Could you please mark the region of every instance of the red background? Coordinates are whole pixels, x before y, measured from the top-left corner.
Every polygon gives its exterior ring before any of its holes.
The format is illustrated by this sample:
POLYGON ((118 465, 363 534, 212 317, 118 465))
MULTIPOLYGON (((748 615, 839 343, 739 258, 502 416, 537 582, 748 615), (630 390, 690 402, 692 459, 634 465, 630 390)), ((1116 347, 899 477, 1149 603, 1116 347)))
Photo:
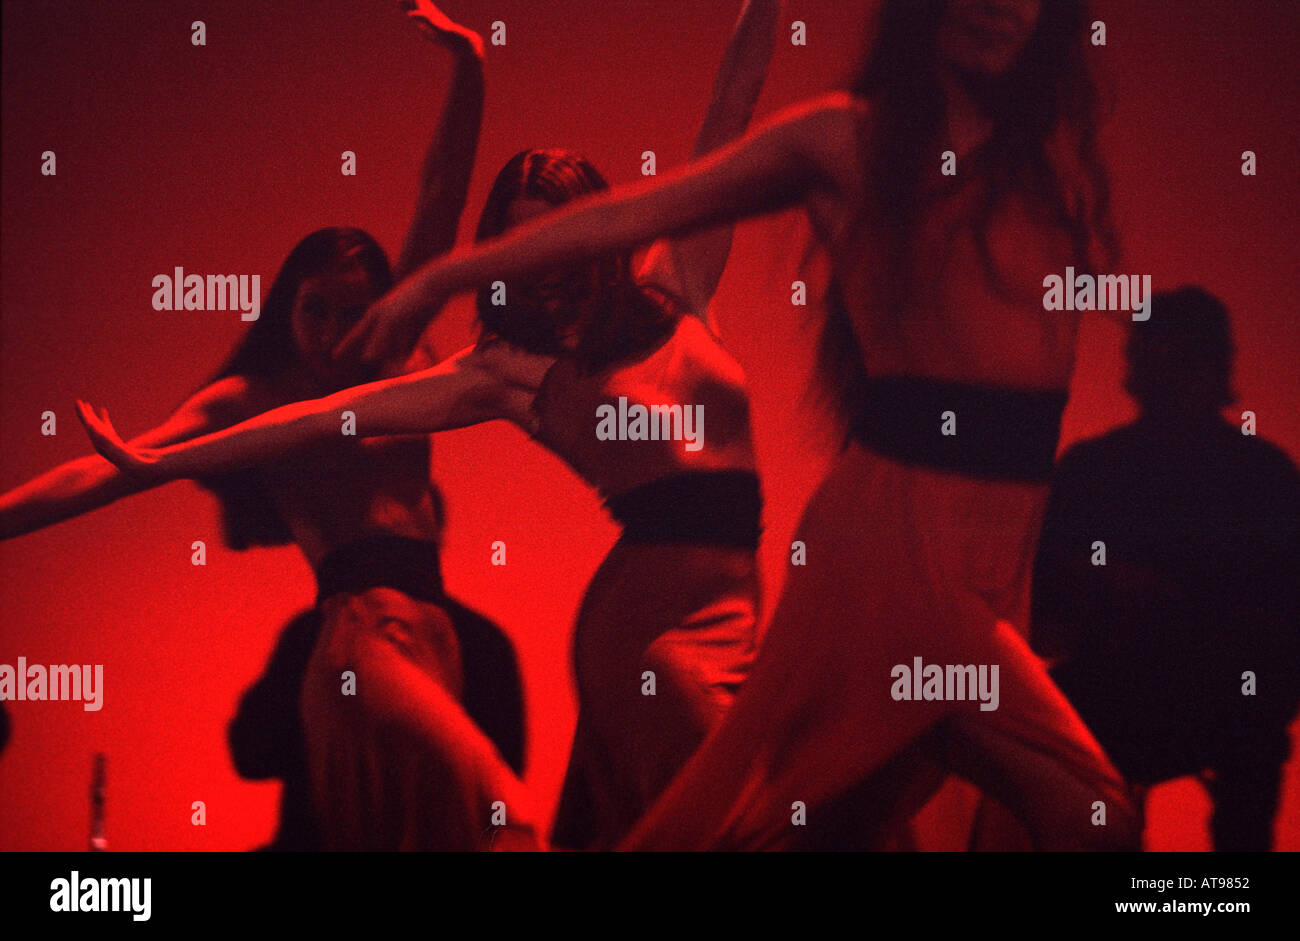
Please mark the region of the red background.
MULTIPOLYGON (((419 38, 391 1, 63 4, 9 0, 3 3, 3 309, 0 330, 0 490, 88 451, 71 405, 77 395, 108 406, 128 436, 155 424, 210 374, 246 328, 236 312, 154 312, 150 279, 160 272, 261 273, 264 293, 290 246, 314 228, 343 223, 367 228, 395 256, 414 201, 416 176, 450 73, 448 55, 419 38), (41 151, 57 152, 58 176, 40 176, 41 151), (58 436, 40 436, 40 413, 57 412, 58 436), (206 21, 207 47, 191 46, 190 21, 206 21), (340 175, 341 151, 357 152, 357 177, 340 175)), ((314 597, 310 572, 294 548, 233 554, 221 546, 215 505, 190 483, 178 483, 0 546, 0 663, 104 663, 105 708, 94 714, 71 702, 9 703, 14 735, 0 763, 0 850, 85 848, 92 754, 109 755, 108 833, 111 849, 242 849, 269 838, 279 785, 241 782, 229 762, 223 731, 241 692, 259 673, 282 624, 314 597), (207 567, 190 564, 192 540, 208 543, 207 567), (207 802, 207 827, 190 825, 192 801, 207 802)), ((1157 289, 1198 281, 1225 299, 1236 318, 1240 406, 1258 413, 1260 434, 1300 455, 1299 349, 1291 296, 1296 284, 1296 3, 1102 0, 1094 11, 1107 24, 1109 45, 1092 51, 1116 104, 1104 138, 1128 254, 1120 271, 1152 274, 1157 289), (1258 153, 1259 176, 1241 176, 1240 153, 1258 153)), ((687 158, 738 0, 448 0, 447 12, 487 36, 494 19, 507 23, 507 45, 488 48, 485 128, 461 236, 468 238, 496 169, 529 145, 581 150, 615 183, 636 179, 646 149, 666 168, 687 158)), ((450 591, 502 622, 520 650, 529 707, 530 779, 548 801, 557 797, 575 714, 566 655, 571 620, 586 581, 615 535, 593 496, 555 459, 499 423, 438 436, 435 463, 451 509, 444 566, 450 591), (508 566, 489 565, 492 541, 507 542, 508 566)), ((743 226, 716 302, 724 338, 749 373, 766 495, 764 562, 769 610, 787 562, 790 532, 827 459, 823 424, 803 405, 814 333, 788 303, 808 234, 801 217, 791 213, 743 226)), ((871 3, 787 0, 784 21, 807 21, 808 47, 793 47, 783 26, 759 115, 831 87, 851 65, 871 3)), ((1130 419, 1132 406, 1120 390, 1120 331, 1095 323, 1085 330, 1063 445, 1130 419)), ((1192 782, 1174 782, 1153 793, 1148 841, 1152 849, 1206 848, 1206 801, 1192 782)), ((1289 768, 1277 847, 1300 849, 1300 784, 1289 768)), ((459 301, 436 329, 441 352, 469 340, 470 305, 459 301)))

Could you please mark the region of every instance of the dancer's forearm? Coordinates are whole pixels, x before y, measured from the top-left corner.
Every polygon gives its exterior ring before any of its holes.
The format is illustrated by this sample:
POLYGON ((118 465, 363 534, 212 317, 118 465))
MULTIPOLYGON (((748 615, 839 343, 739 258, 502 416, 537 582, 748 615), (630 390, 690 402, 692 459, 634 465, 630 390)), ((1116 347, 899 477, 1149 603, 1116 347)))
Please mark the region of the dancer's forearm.
MULTIPOLYGON (((13 538, 77 516, 164 482, 124 473, 101 456, 92 454, 63 464, 0 496, 0 539, 13 538)), ((165 422, 131 440, 133 448, 157 447, 201 435, 223 426, 250 412, 251 391, 247 382, 240 377, 229 377, 209 385, 183 403, 165 422)))
POLYGON ((481 45, 457 33, 442 33, 441 40, 455 54, 455 64, 447 99, 423 162, 416 210, 394 270, 394 277, 399 280, 420 265, 452 249, 465 202, 480 134, 484 101, 484 78, 481 45))
MULTIPOLYGON (((746 0, 715 79, 711 100, 692 152, 692 159, 701 158, 742 136, 749 125, 764 83, 771 57, 781 4, 780 0, 746 0)), ((657 243, 646 258, 641 278, 666 289, 683 301, 691 312, 704 317, 724 271, 732 244, 733 225, 718 227, 675 240, 657 243)))
POLYGON ((125 475, 111 463, 98 455, 91 455, 64 464, 0 496, 0 539, 14 538, 80 515, 152 486, 146 481, 125 475))
POLYGON ((576 265, 589 259, 628 250, 663 235, 677 235, 793 205, 824 176, 801 144, 817 138, 819 125, 830 118, 829 109, 798 109, 785 115, 736 144, 659 180, 621 187, 608 194, 585 198, 503 237, 435 261, 423 267, 373 306, 358 331, 348 339, 382 349, 383 332, 409 328, 411 321, 425 322, 452 293, 499 280, 509 282, 576 265), (380 340, 371 342, 367 334, 378 327, 380 340))
POLYGON ((341 434, 342 420, 338 409, 331 402, 330 397, 283 406, 218 432, 165 448, 141 450, 131 466, 133 471, 150 480, 166 480, 217 475, 275 461, 303 448, 341 434))
POLYGON ((163 448, 137 448, 123 444, 105 415, 98 417, 83 404, 80 415, 98 451, 129 473, 151 481, 216 475, 280 460, 301 449, 333 440, 434 432, 502 417, 498 411, 500 382, 469 349, 431 369, 353 387, 322 398, 282 406, 215 433, 163 448))

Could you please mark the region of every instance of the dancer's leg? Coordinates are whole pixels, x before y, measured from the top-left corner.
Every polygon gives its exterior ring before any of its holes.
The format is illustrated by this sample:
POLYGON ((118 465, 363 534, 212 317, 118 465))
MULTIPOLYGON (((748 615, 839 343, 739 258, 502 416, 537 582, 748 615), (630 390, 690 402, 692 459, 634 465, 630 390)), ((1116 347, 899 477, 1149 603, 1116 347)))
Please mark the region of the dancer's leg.
POLYGON ((594 577, 585 596, 575 632, 574 661, 580 708, 571 757, 553 835, 556 845, 608 849, 628 832, 721 719, 748 673, 755 645, 757 578, 752 553, 708 547, 617 545, 594 577))
POLYGON ((1206 784, 1214 805, 1210 826, 1216 852, 1267 852, 1272 848, 1274 820, 1280 797, 1283 770, 1289 751, 1289 738, 1285 727, 1246 736, 1215 763, 1213 779, 1206 784))
POLYGON ((861 783, 951 710, 947 702, 894 702, 890 696, 890 667, 922 655, 927 662, 949 662, 956 649, 951 633, 933 630, 945 620, 915 568, 924 554, 916 533, 905 531, 901 507, 869 498, 875 483, 859 452, 850 451, 839 461, 808 506, 795 538, 806 543, 809 565, 792 567, 751 676, 730 711, 623 845, 634 849, 758 848, 793 844, 800 835, 791 820, 797 800, 813 815, 822 804, 861 783))
MULTIPOLYGON (((1004 565, 969 558, 984 535, 983 517, 999 510, 980 504, 967 511, 963 501, 1001 495, 905 468, 850 447, 811 501, 795 537, 807 546, 809 566, 792 567, 753 674, 730 712, 626 842, 626 848, 752 848, 797 844, 799 835, 791 821, 793 802, 802 801, 810 816, 866 781, 938 723, 948 720, 935 748, 942 761, 1013 808, 1043 846, 1130 846, 1131 817, 1121 781, 1030 652, 970 585, 1019 568, 1020 546, 1011 549, 1004 565), (926 664, 998 664, 1003 670, 1001 711, 982 712, 974 702, 894 700, 890 693, 894 665, 912 666, 918 656, 926 664), (1091 827, 1091 804, 1106 800, 1109 829, 1091 827)), ((1019 500, 1013 487, 1006 490, 1012 509, 1019 500)))
POLYGON ((999 664, 1000 708, 990 712, 958 711, 945 724, 945 759, 950 768, 1002 803, 1027 829, 1036 850, 1140 850, 1140 823, 1123 780, 1021 638, 1007 625, 998 623, 987 663, 999 664))

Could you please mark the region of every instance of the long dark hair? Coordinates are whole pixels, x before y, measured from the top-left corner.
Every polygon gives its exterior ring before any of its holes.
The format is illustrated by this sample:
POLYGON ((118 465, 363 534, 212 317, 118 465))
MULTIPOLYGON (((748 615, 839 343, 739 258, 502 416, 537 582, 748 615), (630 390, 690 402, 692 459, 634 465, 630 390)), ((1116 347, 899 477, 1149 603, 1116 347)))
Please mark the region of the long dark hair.
MULTIPOLYGON (((387 257, 381 246, 367 233, 356 228, 332 227, 313 231, 293 248, 278 272, 261 307, 260 316, 209 383, 237 375, 257 380, 274 380, 299 359, 292 331, 292 311, 301 283, 307 278, 344 273, 354 267, 362 267, 378 295, 392 286, 392 276, 387 257)), ((291 543, 294 538, 264 489, 256 468, 198 480, 200 485, 215 495, 221 505, 225 541, 231 549, 241 550, 256 546, 277 546, 291 543)))
MULTIPOLYGON (((653 346, 668 334, 681 313, 668 298, 635 283, 630 252, 600 257, 594 306, 599 312, 592 322, 581 325, 576 352, 568 355, 560 343, 564 329, 575 325, 582 300, 592 301, 585 268, 568 274, 560 295, 570 300, 554 318, 540 311, 526 288, 508 287, 505 305, 492 304, 492 288, 480 288, 477 297, 478 319, 485 334, 505 340, 531 352, 555 356, 572 355, 582 368, 592 373, 653 346)), ((515 199, 537 200, 556 207, 579 197, 608 190, 610 185, 586 158, 567 151, 534 149, 518 153, 502 168, 491 188, 475 235, 478 242, 498 236, 508 228, 508 211, 515 199)))
MULTIPOLYGON (((1110 216, 1110 186, 1097 148, 1097 93, 1086 60, 1089 19, 1086 0, 1043 0, 1039 23, 1023 51, 1004 74, 983 84, 976 97, 994 129, 977 156, 985 182, 973 221, 976 243, 986 273, 996 290, 1005 289, 989 245, 988 230, 992 217, 1007 197, 1016 192, 1031 195, 1070 238, 1077 258, 1089 261, 1094 238, 1112 261, 1118 256, 1118 240, 1110 216), (1072 153, 1058 152, 1063 130, 1072 153)), ((904 316, 917 276, 913 256, 915 233, 924 198, 921 172, 936 158, 946 103, 936 72, 938 34, 948 0, 885 0, 876 25, 874 41, 860 68, 847 84, 850 93, 873 103, 872 127, 861 138, 862 163, 869 173, 866 207, 855 235, 872 245, 881 287, 873 306, 872 316, 904 316)), ((836 284, 832 283, 827 300, 828 313, 817 360, 823 391, 843 420, 852 420, 854 407, 863 400, 865 376, 861 362, 860 346, 836 284)))

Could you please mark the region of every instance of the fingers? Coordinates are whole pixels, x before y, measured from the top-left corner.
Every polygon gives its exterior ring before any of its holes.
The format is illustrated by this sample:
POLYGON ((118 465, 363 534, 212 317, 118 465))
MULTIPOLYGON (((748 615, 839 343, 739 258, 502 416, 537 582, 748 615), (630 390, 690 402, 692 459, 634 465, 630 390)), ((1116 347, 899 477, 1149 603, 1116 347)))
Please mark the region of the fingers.
POLYGON ((103 454, 105 450, 105 446, 113 443, 116 436, 105 409, 98 416, 93 407, 84 401, 78 400, 77 405, 78 416, 95 446, 103 454))
POLYGON ((82 400, 78 400, 76 405, 79 418, 92 440, 99 441, 105 437, 104 424, 111 429, 106 410, 102 413, 102 417, 96 413, 90 404, 82 400))
POLYGON ((365 366, 375 366, 382 361, 391 345, 388 328, 379 320, 367 314, 343 339, 334 349, 333 354, 337 360, 350 361, 365 366))
POLYGON ((403 9, 408 17, 415 20, 417 27, 430 38, 450 45, 457 50, 467 46, 481 59, 484 54, 483 42, 477 33, 457 23, 443 12, 437 5, 427 0, 398 0, 399 7, 403 9))
POLYGON ((449 17, 434 3, 429 0, 417 0, 408 8, 412 14, 425 18, 436 27, 444 30, 457 28, 455 22, 449 17))
POLYGON ((362 352, 369 330, 367 319, 363 318, 336 346, 331 353, 334 360, 362 362, 362 352))
POLYGON ((112 424, 106 409, 100 409, 98 415, 90 404, 78 399, 77 406, 77 413, 96 451, 123 470, 136 470, 146 463, 143 458, 122 441, 112 424))

